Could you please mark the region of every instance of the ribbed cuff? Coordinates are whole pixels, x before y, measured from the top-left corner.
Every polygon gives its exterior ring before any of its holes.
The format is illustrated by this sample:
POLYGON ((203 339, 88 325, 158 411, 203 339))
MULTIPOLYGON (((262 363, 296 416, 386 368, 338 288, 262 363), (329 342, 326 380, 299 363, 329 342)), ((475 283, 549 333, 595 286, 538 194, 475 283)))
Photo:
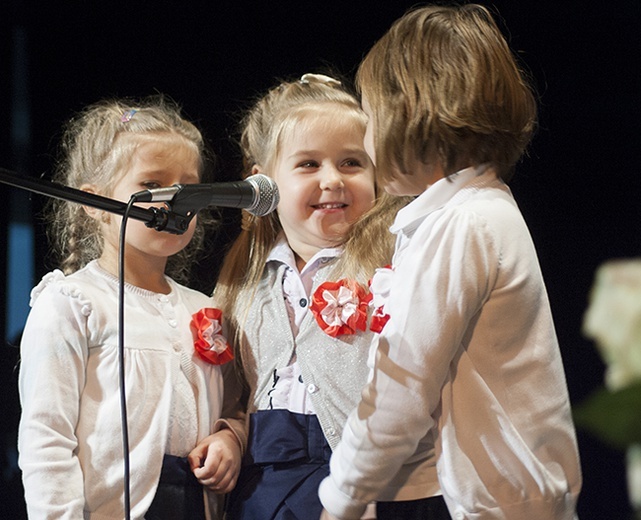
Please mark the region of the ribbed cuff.
POLYGON ((319 487, 319 497, 324 508, 331 514, 340 520, 360 520, 368 504, 356 501, 339 490, 334 484, 329 476, 322 481, 319 487))

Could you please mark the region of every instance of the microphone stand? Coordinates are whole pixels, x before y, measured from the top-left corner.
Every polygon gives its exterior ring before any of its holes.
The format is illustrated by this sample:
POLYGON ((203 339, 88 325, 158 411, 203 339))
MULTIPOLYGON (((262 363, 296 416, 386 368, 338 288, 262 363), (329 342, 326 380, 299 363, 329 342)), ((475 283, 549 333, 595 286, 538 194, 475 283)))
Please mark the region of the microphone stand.
POLYGON ((196 213, 185 208, 186 215, 163 208, 153 207, 145 208, 134 206, 135 196, 127 203, 108 198, 41 179, 36 179, 22 176, 0 167, 0 183, 27 190, 50 197, 78 203, 100 209, 123 216, 123 221, 121 229, 119 267, 119 350, 121 404, 125 473, 124 499, 125 505, 125 519, 130 520, 130 502, 129 449, 124 376, 124 273, 123 269, 124 261, 124 235, 126 222, 129 217, 143 221, 147 227, 176 234, 182 234, 188 229, 189 223, 196 213))
MULTIPOLYGON (((27 190, 50 197, 78 203, 100 209, 123 216, 127 208, 127 203, 94 194, 41 179, 36 179, 18 175, 13 172, 0 167, 0 183, 27 190)), ((147 227, 175 234, 182 234, 187 230, 194 213, 189 211, 185 215, 163 208, 152 207, 146 208, 131 206, 128 216, 137 220, 143 221, 147 227)))

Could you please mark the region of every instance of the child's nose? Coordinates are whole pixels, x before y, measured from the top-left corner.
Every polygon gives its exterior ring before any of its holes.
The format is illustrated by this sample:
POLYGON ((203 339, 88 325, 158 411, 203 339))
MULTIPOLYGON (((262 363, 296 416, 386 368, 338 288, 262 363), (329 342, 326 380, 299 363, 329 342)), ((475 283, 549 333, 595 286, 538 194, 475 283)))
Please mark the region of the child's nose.
POLYGON ((324 169, 321 179, 320 186, 322 190, 333 190, 342 189, 344 186, 343 179, 341 174, 336 168, 332 167, 328 167, 324 169))

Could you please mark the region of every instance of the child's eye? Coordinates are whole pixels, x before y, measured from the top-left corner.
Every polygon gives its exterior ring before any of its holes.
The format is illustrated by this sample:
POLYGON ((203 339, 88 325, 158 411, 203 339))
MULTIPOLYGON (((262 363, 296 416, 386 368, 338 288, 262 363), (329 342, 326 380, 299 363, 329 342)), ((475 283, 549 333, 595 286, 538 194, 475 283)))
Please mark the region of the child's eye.
POLYGON ((346 159, 342 164, 342 166, 350 168, 359 168, 363 166, 363 162, 357 159, 346 159))
POLYGON ((146 189, 154 189, 162 187, 160 183, 156 181, 144 181, 140 184, 146 189))
POLYGON ((299 168, 303 168, 307 169, 312 168, 318 168, 319 164, 318 162, 311 160, 307 160, 309 161, 304 161, 299 163, 298 166, 299 168))

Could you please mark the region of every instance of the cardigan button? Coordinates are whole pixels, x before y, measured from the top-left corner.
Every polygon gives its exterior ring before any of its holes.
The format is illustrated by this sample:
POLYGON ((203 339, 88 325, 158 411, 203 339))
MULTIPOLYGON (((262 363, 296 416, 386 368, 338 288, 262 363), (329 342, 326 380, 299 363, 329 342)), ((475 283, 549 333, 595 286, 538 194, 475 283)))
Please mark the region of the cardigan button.
POLYGON ((299 301, 299 305, 304 308, 307 304, 307 300, 305 298, 301 298, 299 301))
POLYGON ((307 388, 308 393, 313 394, 317 392, 318 391, 318 387, 314 384, 312 383, 308 385, 307 388))

